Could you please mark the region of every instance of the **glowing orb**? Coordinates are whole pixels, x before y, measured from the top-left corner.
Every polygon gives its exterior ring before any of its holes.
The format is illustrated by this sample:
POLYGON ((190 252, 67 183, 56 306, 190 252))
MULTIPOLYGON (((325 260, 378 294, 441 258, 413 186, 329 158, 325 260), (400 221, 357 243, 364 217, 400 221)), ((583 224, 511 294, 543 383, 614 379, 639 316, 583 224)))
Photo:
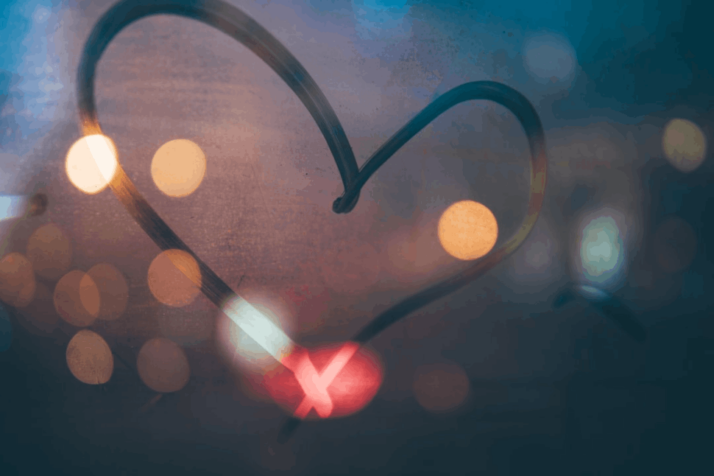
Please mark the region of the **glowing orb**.
POLYGON ((183 388, 188 382, 190 374, 189 364, 183 349, 172 341, 164 338, 154 338, 143 345, 137 358, 137 369, 142 380, 152 390, 163 393, 175 392, 183 388))
POLYGON ((526 68, 531 75, 540 83, 554 83, 562 81, 572 77, 577 63, 575 51, 567 40, 551 34, 544 34, 530 39, 525 43, 523 56, 526 68))
POLYGON ((662 144, 665 155, 672 165, 679 170, 683 172, 691 172, 700 166, 705 157, 707 144, 706 138, 700 128, 692 122, 682 119, 672 119, 666 126, 663 135, 662 144))
POLYGON ((614 219, 609 216, 601 216, 590 221, 583 229, 580 250, 580 256, 585 275, 589 280, 600 283, 604 283, 616 275, 624 261, 624 247, 620 231, 614 219))
POLYGON ((292 371, 282 366, 266 374, 264 382, 268 391, 278 405, 294 416, 303 419, 344 417, 357 412, 366 406, 374 397, 381 384, 383 376, 381 365, 373 354, 353 343, 327 346, 313 350, 299 350, 288 358, 292 361, 286 365, 294 370, 292 371))
POLYGON ((91 325, 98 316, 100 307, 100 294, 96 284, 90 276, 83 272, 78 270, 73 270, 68 273, 59 280, 56 285, 53 296, 53 301, 57 312, 63 320, 76 327, 85 327, 91 325))
POLYGON ((464 402, 469 393, 470 385, 468 377, 459 365, 451 364, 441 364, 439 365, 430 365, 421 367, 417 370, 413 386, 415 397, 420 405, 427 410, 434 412, 444 412, 454 410, 464 402))
POLYGON ((153 158, 151 166, 151 174, 155 184, 165 194, 172 197, 184 197, 189 195, 197 189, 205 175, 206 167, 206 156, 199 146, 190 140, 179 139, 167 142, 158 149, 153 158))
POLYGON ((67 153, 66 162, 66 172, 71 183, 80 190, 88 194, 95 194, 101 191, 110 183, 114 176, 118 166, 116 149, 111 139, 100 134, 83 137, 75 142, 67 153))
POLYGON ((184 251, 175 249, 171 249, 160 253, 152 262, 148 271, 148 283, 150 290, 156 299, 164 304, 174 307, 182 307, 188 305, 196 298, 200 291, 201 281, 201 275, 198 263, 191 255, 184 251))
POLYGON ((485 256, 494 246, 498 237, 498 226, 495 216, 487 207, 477 202, 465 200, 453 204, 445 210, 439 221, 438 228, 438 234, 440 242, 445 251, 455 258, 462 260, 473 260, 485 256))
POLYGON ((122 273, 116 268, 109 264, 104 263, 93 266, 87 273, 96 285, 100 296, 99 304, 99 310, 97 318, 103 320, 116 320, 121 316, 126 308, 128 300, 128 286, 122 273))
POLYGON ((67 364, 72 374, 80 381, 87 384, 103 384, 109 381, 113 372, 113 357, 110 348, 101 336, 89 330, 80 330, 70 341, 67 347, 66 354, 66 358, 67 364))

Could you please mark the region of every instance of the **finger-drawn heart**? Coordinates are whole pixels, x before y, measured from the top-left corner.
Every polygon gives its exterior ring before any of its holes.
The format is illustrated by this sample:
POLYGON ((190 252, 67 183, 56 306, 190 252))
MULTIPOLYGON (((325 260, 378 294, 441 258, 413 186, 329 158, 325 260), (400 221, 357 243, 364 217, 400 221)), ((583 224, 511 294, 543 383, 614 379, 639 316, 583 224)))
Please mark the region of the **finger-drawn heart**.
POLYGON ((422 306, 447 295, 484 274, 518 248, 532 230, 541 208, 546 181, 546 162, 544 133, 537 113, 525 97, 510 87, 491 81, 471 82, 455 88, 439 97, 400 129, 372 155, 360 170, 357 165, 352 149, 338 118, 319 87, 300 63, 277 39, 239 9, 220 0, 122 0, 101 17, 91 32, 83 51, 78 73, 78 101, 83 134, 87 136, 102 134, 94 98, 94 80, 97 63, 109 43, 124 27, 141 18, 159 14, 172 14, 201 21, 236 39, 252 51, 277 73, 295 93, 315 120, 331 151, 345 188, 344 194, 333 202, 334 213, 348 213, 355 207, 361 189, 373 173, 423 128, 442 113, 455 105, 468 100, 492 100, 511 110, 521 122, 529 143, 531 158, 530 194, 527 213, 519 230, 506 242, 475 263, 469 269, 418 292, 380 314, 347 343, 339 347, 310 353, 296 345, 272 324, 260 319, 258 312, 238 297, 174 232, 159 216, 140 193, 119 164, 98 164, 113 192, 135 220, 162 250, 177 249, 190 254, 198 263, 201 275, 201 291, 289 370, 294 374, 287 379, 278 375, 267 376, 268 386, 278 402, 288 406, 298 418, 304 418, 313 410, 321 417, 347 414, 365 405, 373 395, 374 382, 381 380, 381 373, 375 372, 361 346, 386 328, 422 306), (365 380, 362 395, 369 395, 367 399, 346 395, 338 389, 353 388, 358 379, 365 380), (276 387, 281 387, 284 391, 282 397, 276 387))

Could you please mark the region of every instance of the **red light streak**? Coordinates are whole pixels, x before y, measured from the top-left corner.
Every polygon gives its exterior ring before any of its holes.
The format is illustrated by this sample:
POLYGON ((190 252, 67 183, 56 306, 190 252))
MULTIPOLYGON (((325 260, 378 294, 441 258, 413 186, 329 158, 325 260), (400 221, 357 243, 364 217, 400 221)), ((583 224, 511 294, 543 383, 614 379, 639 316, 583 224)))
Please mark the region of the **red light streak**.
POLYGON ((356 343, 348 342, 337 347, 333 346, 309 351, 303 348, 295 348, 291 354, 282 360, 284 367, 267 373, 264 380, 267 390, 278 404, 300 419, 307 419, 313 408, 319 418, 347 416, 360 410, 369 403, 376 393, 382 381, 382 372, 378 362, 356 343))
POLYGON ((304 419, 312 408, 314 407, 320 417, 325 418, 329 417, 333 409, 332 400, 327 392, 327 388, 344 368, 347 363, 354 355, 359 347, 356 343, 346 343, 332 358, 322 374, 318 374, 308 355, 304 356, 295 372, 296 377, 305 394, 304 398, 294 414, 298 418, 304 419))

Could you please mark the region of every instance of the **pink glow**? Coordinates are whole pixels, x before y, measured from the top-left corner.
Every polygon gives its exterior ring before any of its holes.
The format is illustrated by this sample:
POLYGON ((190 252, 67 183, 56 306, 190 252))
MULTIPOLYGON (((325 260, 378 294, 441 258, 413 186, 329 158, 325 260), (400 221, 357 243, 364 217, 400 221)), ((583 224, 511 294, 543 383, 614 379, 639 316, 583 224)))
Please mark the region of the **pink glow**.
POLYGON ((349 342, 344 344, 327 346, 312 350, 297 349, 282 362, 285 366, 266 374, 264 380, 266 388, 278 405, 299 418, 304 419, 313 417, 324 418, 337 418, 355 413, 365 407, 372 399, 381 385, 383 374, 380 364, 373 354, 355 343, 349 342))

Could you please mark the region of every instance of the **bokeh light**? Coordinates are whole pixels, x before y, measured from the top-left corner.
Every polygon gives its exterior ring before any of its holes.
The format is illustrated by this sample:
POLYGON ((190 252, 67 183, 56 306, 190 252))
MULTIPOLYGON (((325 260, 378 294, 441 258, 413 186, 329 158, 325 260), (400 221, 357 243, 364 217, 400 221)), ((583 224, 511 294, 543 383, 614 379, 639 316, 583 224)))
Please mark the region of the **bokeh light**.
POLYGON ((157 392, 168 393, 180 390, 188 383, 190 372, 189 364, 183 349, 171 340, 163 338, 155 338, 146 342, 142 347, 137 358, 137 368, 141 379, 148 387, 157 392))
POLYGON ((593 282, 604 284, 618 275, 624 261, 625 251, 622 236, 615 220, 610 216, 605 215, 592 219, 583 229, 580 244, 580 258, 585 278, 593 282))
POLYGON ((55 308, 60 317, 68 323, 77 327, 85 327, 91 325, 98 316, 100 307, 100 295, 98 287, 92 278, 84 272, 77 270, 72 270, 60 279, 56 284, 53 297, 55 308))
POLYGON ((685 269, 691 264, 695 257, 697 252, 697 239, 696 234, 692 227, 685 221, 678 217, 667 217, 658 227, 654 237, 653 245, 658 265, 665 271, 669 273, 673 273, 681 271, 685 269))
POLYGON ((72 256, 71 242, 67 236, 60 228, 53 224, 48 224, 42 226, 35 230, 28 240, 27 249, 27 257, 30 261, 36 274, 40 277, 50 280, 57 280, 68 270, 71 264, 72 256))
POLYGON ((662 146, 666 157, 673 166, 679 170, 686 173, 691 172, 698 168, 705 158, 707 146, 707 141, 705 135, 697 125, 690 121, 682 119, 672 119, 665 127, 662 139, 662 146))
POLYGON ((11 253, 0 259, 0 300, 14 307, 21 308, 29 305, 34 296, 36 287, 36 281, 34 272, 30 261, 26 257, 19 253, 11 253))
POLYGON ((487 207, 480 203, 468 200, 464 200, 453 204, 444 211, 439 221, 438 228, 438 238, 445 251, 455 258, 462 260, 473 260, 484 256, 492 249, 498 239, 498 226, 495 216, 487 207))
POLYGON ((543 84, 560 82, 572 78, 577 63, 575 51, 567 39, 551 34, 543 34, 530 38, 524 43, 523 56, 526 69, 533 76, 535 80, 543 84))
POLYGON ((10 348, 12 343, 12 324, 9 316, 7 311, 4 306, 0 303, 0 352, 4 352, 10 348))
POLYGON ((178 139, 167 142, 158 149, 153 158, 151 166, 151 174, 155 184, 165 194, 172 197, 184 197, 189 195, 197 189, 204 177, 206 169, 206 156, 200 147, 192 141, 184 139, 178 139))
POLYGON ((413 386, 415 397, 419 404, 427 410, 434 412, 446 412, 456 409, 464 403, 470 391, 469 378, 462 368, 455 364, 433 364, 420 367, 416 370, 413 386))
POLYGON ((68 151, 66 159, 66 172, 70 181, 78 189, 88 194, 95 194, 103 190, 112 180, 116 172, 118 165, 116 148, 110 138, 99 134, 84 137, 76 141, 68 151))
POLYGON ((174 307, 182 307, 191 303, 199 295, 202 280, 200 271, 197 261, 185 251, 174 249, 161 252, 152 262, 148 271, 148 285, 155 298, 162 303, 174 307))
POLYGON ((125 277, 117 268, 110 264, 103 263, 94 266, 87 272, 87 276, 93 280, 97 287, 99 294, 100 300, 99 310, 97 318, 103 320, 116 320, 123 314, 126 308, 128 300, 128 287, 125 277))
POLYGON ((114 365, 113 356, 110 348, 103 338, 94 332, 87 330, 81 330, 76 333, 67 346, 66 355, 67 364, 72 374, 80 381, 84 383, 94 385, 107 383, 112 376, 114 365))

